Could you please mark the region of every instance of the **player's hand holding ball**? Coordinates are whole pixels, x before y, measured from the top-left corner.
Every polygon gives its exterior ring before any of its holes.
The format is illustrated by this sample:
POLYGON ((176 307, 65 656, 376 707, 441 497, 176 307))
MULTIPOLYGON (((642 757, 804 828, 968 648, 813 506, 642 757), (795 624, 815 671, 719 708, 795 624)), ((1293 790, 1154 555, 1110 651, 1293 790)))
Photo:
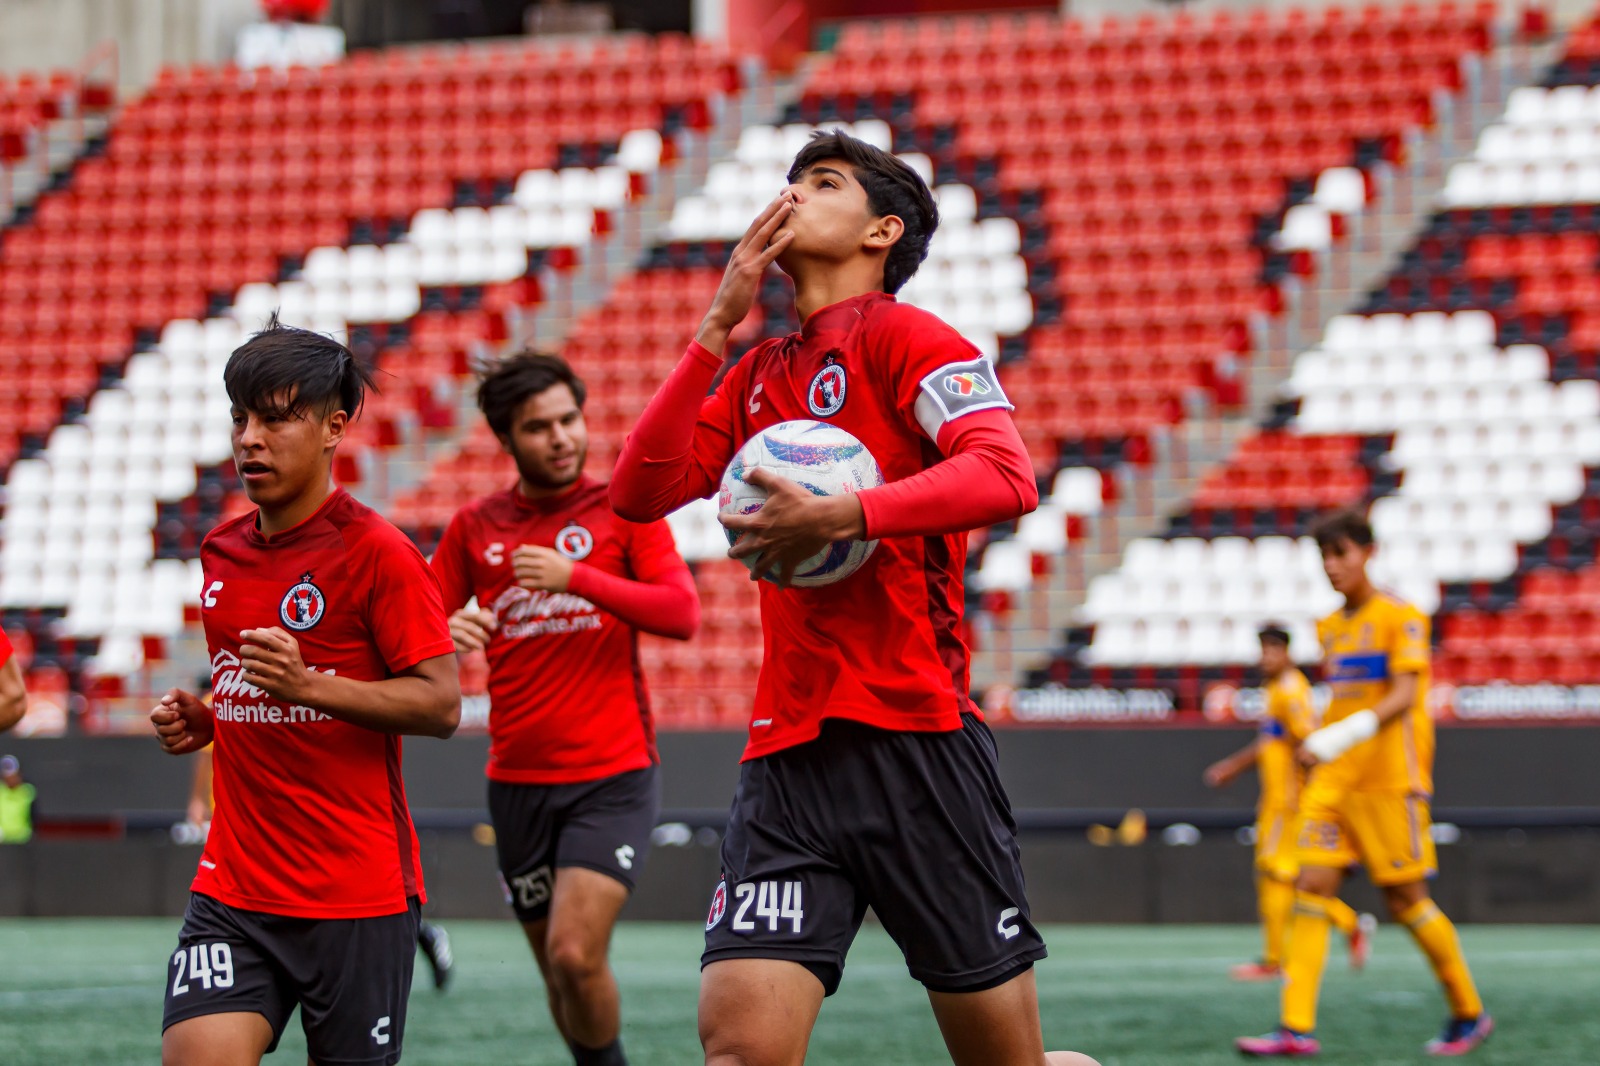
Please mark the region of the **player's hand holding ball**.
POLYGON ((789 587, 797 567, 835 542, 861 539, 865 533, 864 517, 860 500, 854 495, 818 496, 795 482, 763 468, 753 467, 744 473, 745 482, 769 494, 760 509, 750 514, 723 514, 718 517, 725 528, 741 535, 728 556, 742 561, 751 559, 752 581, 772 572, 779 587, 789 587))
POLYGON ((498 620, 493 612, 482 608, 461 608, 449 618, 449 629, 457 652, 465 654, 484 650, 498 625, 498 620))
POLYGON ((572 560, 551 548, 529 545, 521 545, 512 554, 513 571, 518 584, 526 589, 556 593, 566 592, 571 579, 574 565, 572 560))
POLYGON ((300 652, 298 642, 290 633, 278 627, 242 631, 240 657, 244 680, 278 699, 301 705, 310 703, 309 694, 315 675, 307 669, 300 652))
POLYGON ((152 711, 150 717, 163 750, 174 755, 188 754, 201 749, 212 742, 215 729, 215 720, 211 709, 191 693, 175 688, 168 691, 152 711))

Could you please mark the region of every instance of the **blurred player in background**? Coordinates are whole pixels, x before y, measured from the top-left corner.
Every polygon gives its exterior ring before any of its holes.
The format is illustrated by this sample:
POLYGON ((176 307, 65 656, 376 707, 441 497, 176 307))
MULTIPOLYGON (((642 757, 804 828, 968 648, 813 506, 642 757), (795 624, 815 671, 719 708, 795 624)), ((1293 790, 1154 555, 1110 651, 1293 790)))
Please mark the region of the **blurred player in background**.
POLYGON ((552 1015, 579 1066, 617 1066, 626 1062, 620 1040, 620 999, 607 957, 613 928, 645 862, 659 807, 660 788, 653 721, 638 658, 638 632, 687 640, 698 627, 699 603, 693 580, 665 522, 631 523, 611 513, 605 484, 583 473, 588 449, 584 384, 562 359, 524 351, 485 370, 477 397, 486 421, 519 470, 517 484, 465 507, 449 524, 431 561, 442 587, 457 651, 488 654, 490 708, 489 803, 504 885, 544 978, 552 1015))
POLYGON ((224 376, 232 406, 234 461, 255 511, 219 525, 202 543, 202 617, 212 658, 213 706, 175 688, 150 715, 165 751, 188 755, 214 742, 216 811, 167 978, 162 1059, 165 1066, 252 1066, 275 1047, 297 1005, 313 1062, 391 1064, 400 1060, 423 888, 418 847, 401 778, 401 734, 449 737, 460 717, 456 662, 436 579, 410 540, 331 481, 332 458, 371 383, 370 374, 342 344, 309 331, 280 326, 275 320, 231 355, 224 376))
POLYGON ((1241 1038, 1236 1046, 1248 1055, 1292 1057, 1317 1054, 1319 1044, 1312 1036, 1334 902, 1348 868, 1361 861, 1395 919, 1410 931, 1442 986, 1452 1014, 1440 1036, 1424 1045, 1429 1055, 1452 1056, 1467 1053, 1488 1038, 1494 1023, 1483 1007, 1452 924, 1431 899, 1427 882, 1437 871, 1430 816, 1434 732, 1427 705, 1430 653, 1429 620, 1416 607, 1374 586, 1366 569, 1375 551, 1371 527, 1359 513, 1339 512, 1320 520, 1310 531, 1322 552, 1325 574, 1345 605, 1318 625, 1326 680, 1333 690, 1324 725, 1303 741, 1300 761, 1313 768, 1301 797, 1297 853, 1300 869, 1286 955, 1280 1029, 1263 1037, 1241 1038))
POLYGON ((961 637, 966 531, 1017 518, 1038 503, 1033 469, 990 361, 947 324, 892 297, 920 266, 939 220, 932 194, 907 163, 836 131, 817 134, 793 161, 787 188, 758 216, 734 250, 718 293, 691 346, 646 409, 619 459, 610 497, 619 515, 646 522, 716 491, 730 457, 756 432, 789 419, 823 419, 857 436, 877 459, 889 484, 857 494, 823 497, 760 469, 746 479, 770 494, 757 514, 723 518, 741 537, 731 554, 779 578, 760 587, 765 650, 749 737, 708 921, 699 1028, 707 1062, 723 1066, 785 1066, 802 1060, 823 999, 839 986, 846 954, 869 904, 900 947, 913 977, 925 985, 950 1055, 961 1066, 1018 1066, 1087 1061, 1071 1053, 1044 1053, 1033 966, 1046 949, 1029 916, 1013 819, 998 771, 994 741, 969 695, 969 652, 961 637), (763 343, 735 363, 708 399, 734 329, 750 312, 767 266, 776 261, 794 281, 801 332, 763 343), (849 579, 821 588, 784 588, 796 565, 834 541, 879 538, 876 553, 849 579))
POLYGON ((0 732, 10 729, 22 720, 28 709, 28 699, 22 671, 9 637, 0 629, 0 732))
POLYGON ((0 756, 0 844, 24 844, 33 838, 34 805, 37 793, 35 787, 23 779, 19 760, 14 755, 0 756))
MULTIPOLYGON (((208 836, 215 809, 215 795, 213 776, 213 745, 208 745, 195 754, 190 794, 186 807, 186 820, 191 832, 188 843, 204 843, 208 836)), ((429 964, 435 988, 443 992, 453 977, 453 955, 447 931, 441 925, 423 920, 419 922, 417 944, 429 964)), ((209 703, 209 692, 204 699, 209 703)))
MULTIPOLYGON (((1265 711, 1257 739, 1234 754, 1209 766, 1203 776, 1208 787, 1223 788, 1252 766, 1258 768, 1259 784, 1255 847, 1256 884, 1264 944, 1260 961, 1233 966, 1231 977, 1247 982, 1281 977, 1284 941, 1294 906, 1298 864, 1295 858, 1294 834, 1299 796, 1307 772, 1298 762, 1298 746, 1316 727, 1309 682, 1291 660, 1289 631, 1271 623, 1260 630, 1261 669, 1265 683, 1265 711)), ((1357 914, 1340 900, 1327 900, 1330 921, 1349 938, 1351 967, 1361 970, 1370 952, 1372 916, 1357 914)))

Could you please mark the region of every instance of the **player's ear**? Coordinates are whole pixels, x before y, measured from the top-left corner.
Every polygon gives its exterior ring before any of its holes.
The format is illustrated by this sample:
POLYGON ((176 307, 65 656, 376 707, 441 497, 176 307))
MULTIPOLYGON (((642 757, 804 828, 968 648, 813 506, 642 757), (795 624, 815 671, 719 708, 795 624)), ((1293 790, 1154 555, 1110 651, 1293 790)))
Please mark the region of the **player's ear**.
POLYGON ((323 445, 325 449, 337 447, 345 437, 349 426, 349 414, 341 409, 336 408, 323 419, 324 441, 323 445))
POLYGON ((885 215, 872 220, 864 240, 864 246, 870 250, 886 250, 896 243, 905 230, 905 224, 898 215, 885 215))

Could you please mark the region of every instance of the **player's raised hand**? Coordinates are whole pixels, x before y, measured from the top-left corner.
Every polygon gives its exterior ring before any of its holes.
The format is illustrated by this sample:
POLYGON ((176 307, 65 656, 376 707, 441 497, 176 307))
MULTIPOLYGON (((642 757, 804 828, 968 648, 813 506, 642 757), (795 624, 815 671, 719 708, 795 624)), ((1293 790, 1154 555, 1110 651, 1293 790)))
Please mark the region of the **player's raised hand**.
POLYGON ((163 750, 170 754, 178 755, 191 753, 205 747, 214 738, 215 722, 213 711, 194 695, 186 691, 174 688, 165 693, 149 716, 163 750))
POLYGON ((241 636, 240 660, 243 671, 243 679, 278 699, 303 704, 312 678, 302 658, 297 640, 280 626, 242 631, 241 636))
POLYGON ((718 290, 696 336, 696 341, 712 352, 720 355, 732 330, 742 322, 753 306, 765 271, 793 239, 793 230, 777 233, 795 209, 787 188, 757 216, 733 251, 718 290))
POLYGON ((1239 775, 1226 760, 1221 760, 1206 768, 1203 775, 1203 781, 1209 788, 1221 788, 1232 782, 1239 775))
POLYGON ((532 545, 522 545, 514 550, 511 558, 514 574, 518 584, 523 588, 558 593, 567 591, 571 578, 574 564, 572 560, 551 548, 532 545))
POLYGON ((718 518, 727 529, 742 534, 729 552, 731 559, 754 559, 752 578, 757 580, 771 572, 779 587, 788 587, 798 564, 813 556, 834 541, 858 539, 866 533, 861 501, 853 494, 818 497, 796 483, 762 468, 748 470, 745 481, 769 493, 760 510, 748 515, 726 514, 718 518))
POLYGON ((493 612, 482 608, 462 608, 449 617, 449 629, 457 652, 462 654, 484 650, 498 624, 498 620, 493 612))

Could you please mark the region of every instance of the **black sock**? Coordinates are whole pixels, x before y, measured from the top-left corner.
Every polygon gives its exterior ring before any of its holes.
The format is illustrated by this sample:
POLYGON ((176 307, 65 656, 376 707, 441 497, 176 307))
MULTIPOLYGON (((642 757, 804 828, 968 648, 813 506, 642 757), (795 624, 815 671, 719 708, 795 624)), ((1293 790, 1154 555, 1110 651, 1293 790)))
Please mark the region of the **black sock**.
POLYGON ((623 1052, 620 1037, 604 1047, 595 1049, 588 1048, 573 1041, 569 1041, 569 1047, 573 1055, 576 1066, 627 1066, 627 1060, 623 1052))

